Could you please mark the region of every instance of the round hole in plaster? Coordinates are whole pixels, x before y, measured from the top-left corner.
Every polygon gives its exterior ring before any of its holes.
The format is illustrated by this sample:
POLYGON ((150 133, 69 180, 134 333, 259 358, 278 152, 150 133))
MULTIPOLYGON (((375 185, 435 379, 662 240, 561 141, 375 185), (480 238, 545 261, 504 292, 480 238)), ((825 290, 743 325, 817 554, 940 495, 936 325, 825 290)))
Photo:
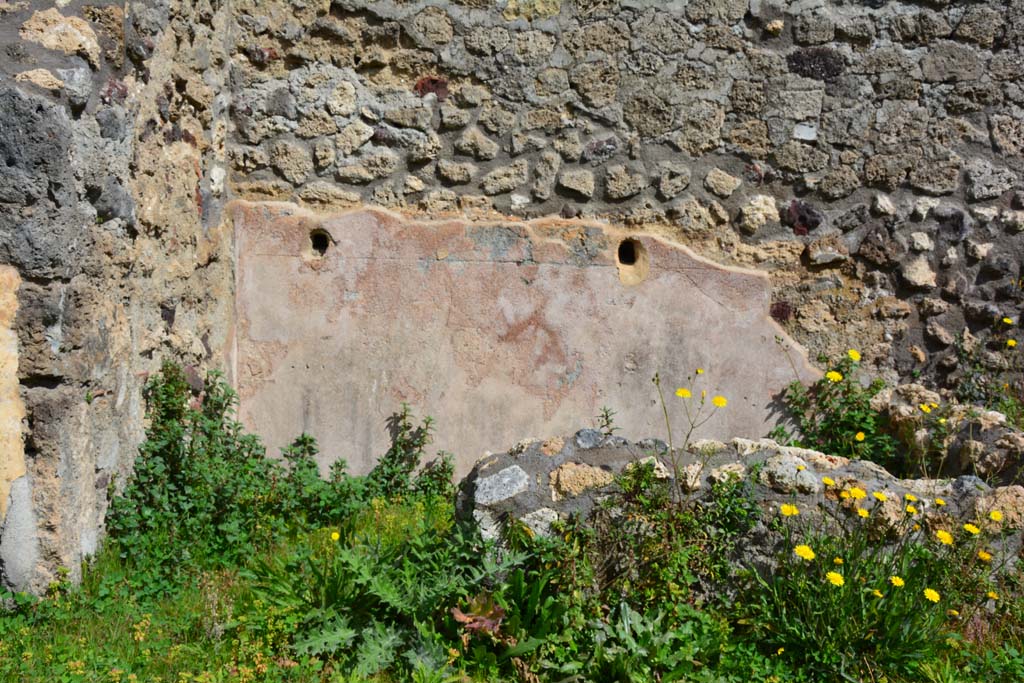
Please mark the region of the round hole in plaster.
POLYGON ((617 251, 617 262, 620 281, 627 286, 640 283, 647 277, 649 270, 649 261, 646 248, 640 240, 635 238, 626 238, 619 243, 617 251))
POLYGON ((323 257, 326 253, 332 241, 330 236, 325 230, 317 229, 310 232, 310 246, 313 254, 318 257, 323 257))

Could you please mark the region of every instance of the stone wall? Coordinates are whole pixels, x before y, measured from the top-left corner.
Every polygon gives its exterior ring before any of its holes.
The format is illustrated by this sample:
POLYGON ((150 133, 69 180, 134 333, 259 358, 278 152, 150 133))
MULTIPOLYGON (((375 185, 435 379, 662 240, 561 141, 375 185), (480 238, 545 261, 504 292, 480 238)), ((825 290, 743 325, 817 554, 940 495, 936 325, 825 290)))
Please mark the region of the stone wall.
MULTIPOLYGON (((809 349, 835 354, 856 345, 879 374, 956 377, 955 336, 966 327, 979 336, 1003 315, 1015 319, 1021 299, 1020 265, 1024 202, 1019 175, 1023 151, 1024 2, 864 2, 709 0, 686 2, 595 0, 412 2, 347 0, 304 4, 236 2, 232 84, 236 132, 229 150, 232 188, 240 198, 292 200, 323 211, 367 203, 408 211, 441 214, 598 217, 646 230, 661 224, 675 238, 720 261, 755 266, 773 273, 775 314, 809 349)), ((984 360, 998 367, 1004 359, 991 353, 984 360)))
POLYGON ((508 451, 481 459, 460 485, 456 510, 463 519, 474 522, 484 537, 500 541, 510 523, 520 522, 537 535, 552 535, 552 525, 576 520, 592 527, 601 508, 617 524, 641 534, 650 522, 638 514, 634 520, 609 506, 621 492, 614 479, 642 463, 652 467, 654 477, 665 481, 673 495, 689 506, 707 502, 715 484, 746 482, 761 515, 735 545, 730 561, 743 568, 774 568, 792 525, 777 526, 781 505, 797 506, 799 526, 813 534, 849 532, 853 525, 867 525, 876 539, 901 542, 909 537, 923 542, 940 529, 963 537, 962 524, 974 524, 990 536, 995 565, 1011 570, 1019 564, 1024 524, 1024 486, 991 487, 974 475, 947 479, 898 479, 873 462, 849 459, 802 448, 784 447, 769 439, 700 440, 670 453, 664 443, 652 438, 634 442, 586 428, 571 436, 524 440, 508 451))
POLYGON ((58 3, 0 1, 0 262, 5 263, 0 291, 0 336, 10 327, 17 338, 0 342, 0 444, 0 577, 4 584, 41 591, 63 566, 77 579, 82 557, 97 550, 109 489, 124 482, 143 432, 142 385, 164 356, 197 366, 222 364, 233 307, 229 231, 221 225, 213 169, 224 148, 226 97, 218 106, 213 97, 227 75, 227 54, 219 40, 227 14, 204 3, 58 3))
POLYGON ((220 209, 228 199, 289 201, 324 214, 368 204, 413 214, 481 219, 559 217, 606 221, 688 245, 704 257, 769 273, 772 315, 807 349, 834 354, 856 346, 872 371, 891 380, 912 375, 941 386, 962 373, 953 342, 965 328, 981 340, 981 362, 997 370, 1007 362, 987 332, 1003 315, 1018 321, 1024 202, 1020 174, 1024 142, 1024 4, 1021 0, 888 2, 745 0, 496 0, 416 1, 144 0, 140 2, 0 0, 0 265, 0 336, 11 313, 14 339, 0 341, 0 441, 13 444, 0 455, 0 572, 5 583, 40 590, 62 565, 77 574, 80 558, 96 549, 109 486, 124 480, 143 429, 141 385, 165 356, 202 368, 235 368, 232 226, 220 209))

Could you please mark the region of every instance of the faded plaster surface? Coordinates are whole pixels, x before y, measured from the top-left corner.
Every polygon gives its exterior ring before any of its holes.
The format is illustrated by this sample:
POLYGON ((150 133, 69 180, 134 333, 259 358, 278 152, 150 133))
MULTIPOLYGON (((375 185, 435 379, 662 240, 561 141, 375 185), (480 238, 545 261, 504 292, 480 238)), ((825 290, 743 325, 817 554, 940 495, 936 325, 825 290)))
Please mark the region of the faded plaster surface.
POLYGON ((815 374, 799 350, 786 354, 776 337, 797 348, 770 318, 768 280, 763 274, 715 265, 661 239, 592 222, 549 220, 528 222, 473 223, 459 220, 430 222, 367 209, 321 218, 289 204, 232 204, 236 243, 237 376, 242 421, 263 438, 272 454, 304 430, 320 440, 323 467, 342 457, 353 472, 366 472, 387 446, 386 419, 405 402, 418 414, 436 418, 435 448, 453 453, 460 475, 487 451, 496 451, 529 435, 567 432, 607 404, 627 438, 665 433, 652 376, 663 377, 675 434, 686 432, 682 400, 673 395, 678 385, 725 396, 730 401, 694 434, 703 437, 761 436, 771 425, 773 397, 797 375, 806 380, 815 374), (616 261, 620 243, 628 237, 641 245, 636 266, 623 266, 616 261), (311 233, 329 234, 329 245, 322 257, 312 250, 311 233), (698 366, 706 371, 694 384, 687 379, 698 366))

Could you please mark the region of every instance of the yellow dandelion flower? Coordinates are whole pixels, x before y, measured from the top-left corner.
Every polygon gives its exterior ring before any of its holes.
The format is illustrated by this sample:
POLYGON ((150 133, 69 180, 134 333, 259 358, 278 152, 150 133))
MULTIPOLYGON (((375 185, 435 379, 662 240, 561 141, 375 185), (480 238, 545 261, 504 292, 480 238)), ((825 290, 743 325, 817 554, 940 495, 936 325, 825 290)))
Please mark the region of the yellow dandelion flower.
POLYGON ((927 414, 931 412, 932 408, 927 404, 919 404, 919 409, 923 412, 927 414))
POLYGON ((910 493, 906 493, 904 497, 905 500, 912 503, 914 502, 918 502, 918 499, 915 495, 910 493))
POLYGON ((846 352, 851 361, 858 362, 861 360, 861 355, 856 349, 850 349, 846 352))
POLYGON ((882 598, 883 596, 882 592, 877 589, 872 590, 872 595, 877 598, 882 598))
POLYGON ((784 504, 780 506, 780 511, 783 516, 794 516, 799 514, 799 510, 796 505, 788 504, 784 504))
POLYGON ((938 419, 939 424, 945 425, 947 422, 947 418, 943 417, 938 419))
POLYGON ((885 502, 887 501, 887 497, 884 493, 880 492, 873 492, 872 495, 874 498, 881 502, 885 502))
POLYGON ((1013 348, 1017 345, 1017 341, 1014 339, 1008 339, 1006 342, 1006 346, 1009 348, 1013 348))
POLYGON ((924 597, 931 602, 936 603, 940 600, 940 596, 938 592, 930 588, 926 588, 923 592, 924 597))
POLYGON ((835 557, 833 560, 833 564, 838 565, 842 565, 845 563, 844 562, 843 558, 839 557, 835 557))
POLYGON ((719 395, 717 395, 712 398, 712 404, 718 408, 722 408, 726 407, 728 402, 726 398, 719 395))
POLYGON ((691 398, 692 394, 690 390, 682 387, 677 389, 675 393, 677 397, 684 398, 691 398))
POLYGON ((704 374, 704 369, 702 368, 697 368, 696 370, 696 374, 699 375, 704 374))
POLYGON ((951 534, 947 531, 943 530, 939 530, 935 532, 936 539, 941 543, 945 545, 953 545, 953 538, 951 534))
POLYGON ((905 509, 908 514, 914 515, 918 513, 918 512, 917 508, 912 505, 908 504, 905 509))
POLYGON ((1003 515, 1001 511, 997 510, 993 510, 989 512, 989 517, 992 521, 999 522, 1003 521, 1003 515))
POLYGON ((796 546, 794 549, 794 554, 807 561, 812 561, 816 555, 808 545, 802 544, 796 546))
POLYGON ((856 500, 860 500, 865 498, 867 494, 863 489, 856 487, 852 487, 849 489, 850 497, 856 500))
POLYGON ((939 507, 942 507, 946 505, 946 501, 944 499, 940 498, 936 498, 934 501, 935 505, 939 507))
POLYGON ((993 600, 997 600, 999 599, 999 595, 994 591, 988 591, 986 595, 989 599, 993 600))
POLYGON ((331 540, 336 542, 340 540, 340 536, 339 532, 336 531, 331 533, 331 540))
POLYGON ((1008 325, 1012 325, 1013 324, 1013 320, 1009 317, 1005 317, 1001 319, 1003 323, 1008 325))
POLYGON ((833 585, 837 587, 842 587, 845 583, 844 577, 837 572, 831 571, 826 574, 827 580, 833 585))
POLYGON ((960 615, 959 611, 958 611, 954 609, 950 609, 948 610, 947 611, 947 615, 954 618, 959 617, 960 615))
POLYGON ((903 579, 896 575, 892 575, 889 579, 890 583, 895 587, 900 588, 904 587, 905 583, 903 579))
POLYGON ((836 383, 840 382, 843 378, 843 374, 833 370, 826 373, 825 377, 831 382, 836 383))
POLYGON ((831 478, 826 476, 822 478, 822 482, 827 486, 830 487, 835 486, 835 481, 831 478))
POLYGON ((978 550, 977 557, 983 562, 990 562, 993 556, 988 552, 984 550, 978 550))
POLYGON ((866 436, 864 432, 860 431, 854 435, 854 439, 858 442, 862 442, 865 440, 866 436))
POLYGON ((936 409, 939 407, 939 404, 934 402, 932 402, 929 404, 931 408, 936 409))
POLYGON ((847 499, 851 497, 849 491, 844 489, 839 494, 842 499, 847 499))
POLYGON ((863 508, 857 508, 857 514, 862 518, 868 518, 869 516, 869 512, 867 509, 863 508))
POLYGON ((966 523, 963 525, 963 529, 972 535, 976 535, 980 533, 980 528, 970 523, 966 523))
POLYGON ((782 655, 785 650, 785 648, 783 647, 779 647, 777 651, 776 655, 782 655))
POLYGON ((915 523, 912 528, 914 532, 915 531, 916 532, 921 530, 921 528, 920 524, 917 524, 915 523))
POLYGON ((803 465, 799 465, 795 468, 798 472, 803 471, 807 468, 803 465))

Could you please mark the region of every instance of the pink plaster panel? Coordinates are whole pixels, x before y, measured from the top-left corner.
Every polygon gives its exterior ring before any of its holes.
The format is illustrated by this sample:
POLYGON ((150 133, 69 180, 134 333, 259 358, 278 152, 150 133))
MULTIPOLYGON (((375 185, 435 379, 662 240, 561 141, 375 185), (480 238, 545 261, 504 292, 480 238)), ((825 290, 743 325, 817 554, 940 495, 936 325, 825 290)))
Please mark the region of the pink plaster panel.
POLYGON ((663 377, 675 435, 686 433, 681 400, 672 394, 698 366, 706 370, 691 390, 724 395, 730 401, 694 437, 762 436, 772 425, 772 398, 798 373, 802 380, 816 376, 800 350, 768 315, 769 287, 764 274, 718 266, 661 239, 600 224, 558 220, 492 223, 418 220, 367 208, 324 218, 289 205, 236 203, 232 207, 236 238, 237 376, 242 421, 263 438, 273 454, 304 430, 320 441, 323 468, 338 457, 348 460, 350 472, 365 473, 388 445, 386 419, 406 401, 417 414, 436 418, 435 448, 454 453, 460 475, 487 451, 504 450, 523 438, 567 433, 591 424, 603 405, 614 409, 623 436, 665 438, 665 426, 651 379, 656 371, 663 377), (620 242, 627 237, 638 240, 646 252, 647 276, 636 284, 623 284, 617 257, 620 242), (326 231, 331 243, 322 257, 310 247, 313 231, 326 231), (788 360, 776 336, 793 349, 788 360))

